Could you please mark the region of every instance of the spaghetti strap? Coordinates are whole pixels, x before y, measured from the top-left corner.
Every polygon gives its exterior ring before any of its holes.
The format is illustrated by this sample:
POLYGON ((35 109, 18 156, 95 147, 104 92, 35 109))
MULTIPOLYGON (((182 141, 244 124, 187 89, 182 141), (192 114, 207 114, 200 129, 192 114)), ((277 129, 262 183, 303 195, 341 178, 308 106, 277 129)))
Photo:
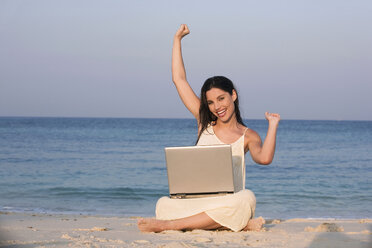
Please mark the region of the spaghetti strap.
POLYGON ((242 136, 245 138, 246 131, 250 128, 246 127, 244 131, 242 136))

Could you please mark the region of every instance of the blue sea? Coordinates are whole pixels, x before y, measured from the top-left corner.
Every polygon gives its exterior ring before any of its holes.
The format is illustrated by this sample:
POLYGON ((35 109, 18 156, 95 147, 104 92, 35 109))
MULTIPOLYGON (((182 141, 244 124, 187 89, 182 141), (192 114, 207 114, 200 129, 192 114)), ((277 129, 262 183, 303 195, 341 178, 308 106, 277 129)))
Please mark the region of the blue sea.
MULTIPOLYGON (((196 138, 196 122, 191 119, 143 119, 121 118, 16 118, 0 117, 0 211, 19 212, 54 213, 127 216, 154 216, 155 205, 158 198, 168 194, 164 147, 194 145, 196 138)), ((278 128, 276 153, 273 163, 268 166, 257 165, 246 154, 246 186, 256 194, 257 200, 256 215, 268 218, 372 218, 372 121, 332 121, 282 120, 278 128)), ((245 120, 245 124, 259 133, 263 140, 266 134, 267 120, 245 120)))

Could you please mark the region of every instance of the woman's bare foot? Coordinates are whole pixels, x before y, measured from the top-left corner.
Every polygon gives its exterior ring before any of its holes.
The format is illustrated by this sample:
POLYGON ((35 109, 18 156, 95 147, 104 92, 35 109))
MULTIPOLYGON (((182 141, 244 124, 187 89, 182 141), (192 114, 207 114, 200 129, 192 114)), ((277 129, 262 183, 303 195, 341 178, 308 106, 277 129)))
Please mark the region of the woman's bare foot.
POLYGON ((246 226, 243 230, 244 231, 257 231, 261 230, 261 229, 263 225, 264 223, 265 225, 265 220, 261 217, 257 217, 259 218, 251 219, 249 220, 246 226))
POLYGON ((145 218, 143 219, 139 219, 137 223, 138 227, 141 232, 160 232, 166 230, 167 230, 167 222, 169 221, 153 219, 149 218, 145 218))

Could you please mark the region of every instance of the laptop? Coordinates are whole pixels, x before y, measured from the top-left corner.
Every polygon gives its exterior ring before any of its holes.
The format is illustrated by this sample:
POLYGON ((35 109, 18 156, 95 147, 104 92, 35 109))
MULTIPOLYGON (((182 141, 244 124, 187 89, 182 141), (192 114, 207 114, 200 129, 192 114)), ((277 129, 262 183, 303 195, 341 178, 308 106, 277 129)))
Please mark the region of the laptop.
POLYGON ((190 198, 214 196, 234 193, 234 189, 233 170, 231 145, 213 145, 209 146, 197 146, 175 147, 166 147, 165 151, 168 179, 170 198, 190 198))

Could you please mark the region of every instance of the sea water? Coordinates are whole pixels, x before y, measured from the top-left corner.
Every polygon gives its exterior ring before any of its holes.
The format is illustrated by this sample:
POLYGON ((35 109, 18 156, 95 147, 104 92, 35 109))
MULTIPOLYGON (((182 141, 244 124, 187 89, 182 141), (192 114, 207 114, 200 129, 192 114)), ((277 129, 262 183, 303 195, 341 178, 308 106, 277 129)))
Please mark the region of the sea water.
MULTIPOLYGON (((142 119, 120 118, 16 118, 1 117, 0 122, 0 211, 80 214, 130 216, 154 216, 155 205, 158 198, 168 194, 168 189, 164 150, 165 146, 186 146, 195 144, 197 133, 195 119, 142 119)), ((251 189, 256 195, 257 201, 256 216, 262 215, 267 218, 372 218, 372 121, 323 121, 281 120, 278 130, 275 157, 272 164, 268 166, 254 164, 248 152, 246 156, 246 188, 251 189)), ((264 140, 268 124, 266 120, 245 120, 245 125, 257 131, 264 140)))

